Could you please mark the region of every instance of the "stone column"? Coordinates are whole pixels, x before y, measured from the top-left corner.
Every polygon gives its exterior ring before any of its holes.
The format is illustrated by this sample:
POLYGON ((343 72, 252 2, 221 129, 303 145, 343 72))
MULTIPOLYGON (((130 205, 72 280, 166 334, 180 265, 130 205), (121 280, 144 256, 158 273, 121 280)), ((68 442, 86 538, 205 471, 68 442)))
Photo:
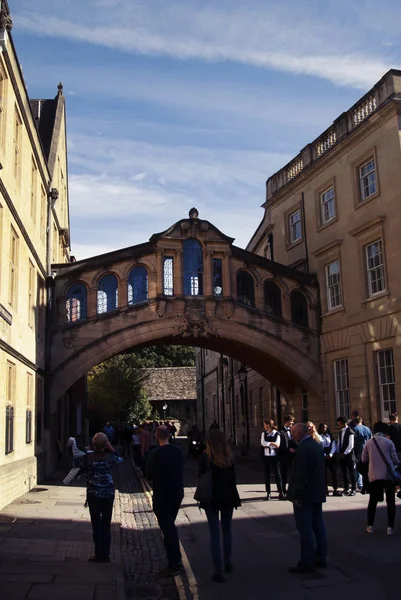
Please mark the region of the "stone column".
POLYGON ((90 289, 88 295, 87 310, 88 318, 95 317, 96 317, 97 311, 97 287, 90 289))
POLYGON ((118 291, 118 307, 121 308, 126 307, 128 304, 128 279, 124 278, 126 279, 123 279, 119 280, 118 291))
POLYGON ((157 256, 156 277, 156 294, 159 295, 164 293, 164 271, 163 266, 164 258, 164 254, 162 249, 158 248, 156 256, 157 256))
POLYGON ((174 296, 182 296, 184 292, 183 287, 183 252, 181 248, 175 250, 175 257, 173 269, 174 269, 173 273, 174 279, 174 296))
POLYGON ((223 273, 223 297, 231 297, 232 293, 231 288, 231 275, 230 271, 231 261, 230 252, 224 252, 223 263, 222 267, 223 273))
POLYGON ((204 274, 203 272, 204 277, 203 282, 203 296, 213 296, 213 290, 212 259, 212 252, 205 249, 203 253, 203 268, 204 274))

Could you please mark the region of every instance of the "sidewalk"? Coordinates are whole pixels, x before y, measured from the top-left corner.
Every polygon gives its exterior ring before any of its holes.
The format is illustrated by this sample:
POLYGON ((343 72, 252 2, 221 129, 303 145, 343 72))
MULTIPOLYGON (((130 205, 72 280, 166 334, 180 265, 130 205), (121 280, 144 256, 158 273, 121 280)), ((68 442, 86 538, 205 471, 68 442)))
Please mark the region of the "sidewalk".
POLYGON ((84 480, 76 481, 69 487, 59 486, 61 479, 51 481, 36 487, 24 496, 11 504, 0 512, 0 583, 1 597, 8 600, 124 600, 122 580, 120 571, 119 532, 119 524, 113 523, 113 544, 110 564, 87 563, 89 556, 93 555, 92 532, 88 510, 84 506, 86 492, 84 480))

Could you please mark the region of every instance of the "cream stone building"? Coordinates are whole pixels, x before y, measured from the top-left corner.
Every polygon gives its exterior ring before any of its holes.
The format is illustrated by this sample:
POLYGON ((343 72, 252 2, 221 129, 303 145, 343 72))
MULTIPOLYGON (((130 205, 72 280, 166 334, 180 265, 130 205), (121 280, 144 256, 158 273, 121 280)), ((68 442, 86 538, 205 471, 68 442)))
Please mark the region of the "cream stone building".
MULTIPOLYGON (((245 376, 254 383, 248 387, 248 428, 255 414, 260 430, 262 419, 273 417, 280 420, 284 412, 290 410, 297 419, 308 418, 317 422, 328 421, 335 427, 336 417, 341 414, 349 417, 352 410, 358 410, 367 423, 388 419, 390 414, 400 409, 401 373, 401 279, 399 273, 401 250, 399 231, 401 224, 400 201, 401 175, 401 71, 391 70, 352 107, 337 118, 333 124, 315 140, 307 145, 292 161, 268 179, 264 217, 248 245, 247 250, 278 262, 318 276, 320 291, 320 327, 322 382, 320 394, 314 397, 304 393, 292 398, 285 398, 266 381, 250 370, 245 376), (258 389, 263 389, 259 403, 255 398, 258 389)), ((209 403, 222 384, 212 373, 220 359, 215 356, 197 384, 210 386, 209 403)), ((238 369, 234 364, 231 376, 238 390, 238 369)), ((275 309, 267 295, 264 300, 275 313, 275 309)))
POLYGON ((30 101, 11 35, 12 24, 7 1, 0 2, 0 432, 0 508, 27 491, 36 483, 38 470, 36 455, 43 456, 49 431, 49 424, 46 415, 44 376, 46 366, 46 280, 49 275, 51 262, 69 262, 69 230, 65 110, 61 84, 55 99, 30 101))

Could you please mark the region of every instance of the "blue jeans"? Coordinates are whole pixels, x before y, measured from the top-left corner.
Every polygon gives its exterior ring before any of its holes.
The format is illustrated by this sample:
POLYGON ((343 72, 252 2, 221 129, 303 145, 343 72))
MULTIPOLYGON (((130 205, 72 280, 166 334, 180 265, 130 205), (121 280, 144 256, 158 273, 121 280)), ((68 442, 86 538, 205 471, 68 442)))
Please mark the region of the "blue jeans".
POLYGON ((233 512, 233 508, 221 510, 221 511, 208 508, 206 512, 209 528, 211 540, 211 550, 213 563, 215 572, 222 575, 223 569, 223 564, 220 546, 220 513, 221 515, 221 526, 223 541, 224 565, 227 566, 231 565, 232 540, 231 531, 231 525, 233 512))
POLYGON ((93 539, 95 547, 95 554, 97 558, 109 559, 111 540, 111 521, 114 501, 114 497, 102 498, 88 496, 88 503, 93 533, 93 539))
POLYGON ((322 503, 305 503, 300 506, 293 504, 295 521, 297 529, 300 535, 301 547, 301 557, 298 565, 304 567, 313 567, 315 560, 322 563, 326 562, 327 548, 326 528, 323 518, 322 503))

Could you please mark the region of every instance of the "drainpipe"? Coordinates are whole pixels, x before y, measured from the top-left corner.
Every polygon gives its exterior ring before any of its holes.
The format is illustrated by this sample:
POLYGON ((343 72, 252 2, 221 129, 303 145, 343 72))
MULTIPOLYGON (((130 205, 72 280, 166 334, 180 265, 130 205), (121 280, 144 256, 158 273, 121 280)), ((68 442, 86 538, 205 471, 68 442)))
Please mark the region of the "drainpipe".
POLYGON ((306 224, 305 211, 305 207, 304 192, 302 192, 301 195, 302 210, 303 220, 303 228, 305 249, 306 269, 306 273, 310 274, 309 273, 309 263, 308 252, 307 235, 306 224))

